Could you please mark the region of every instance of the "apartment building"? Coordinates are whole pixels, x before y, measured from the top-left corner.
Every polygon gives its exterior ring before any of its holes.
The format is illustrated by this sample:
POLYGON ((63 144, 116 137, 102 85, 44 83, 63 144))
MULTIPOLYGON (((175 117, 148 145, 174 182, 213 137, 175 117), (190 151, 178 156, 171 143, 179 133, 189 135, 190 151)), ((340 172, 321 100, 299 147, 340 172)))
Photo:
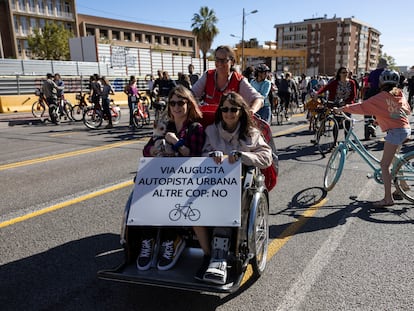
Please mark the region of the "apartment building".
MULTIPOLYGON (((380 40, 380 32, 367 24, 357 20, 353 17, 349 18, 328 18, 325 16, 321 18, 306 19, 301 22, 294 22, 274 25, 276 32, 276 40, 278 48, 283 49, 305 49, 307 52, 306 64, 307 70, 306 75, 326 75, 333 76, 339 67, 344 66, 348 68, 355 74, 358 74, 375 69, 381 49, 380 40)), ((293 58, 277 58, 277 71, 290 70, 297 67, 297 60, 293 58)))
POLYGON ((0 2, 0 58, 30 59, 31 57, 27 39, 29 35, 33 34, 34 29, 42 28, 49 22, 63 24, 65 28, 73 32, 75 36, 78 36, 77 19, 75 0, 5 0, 0 2))

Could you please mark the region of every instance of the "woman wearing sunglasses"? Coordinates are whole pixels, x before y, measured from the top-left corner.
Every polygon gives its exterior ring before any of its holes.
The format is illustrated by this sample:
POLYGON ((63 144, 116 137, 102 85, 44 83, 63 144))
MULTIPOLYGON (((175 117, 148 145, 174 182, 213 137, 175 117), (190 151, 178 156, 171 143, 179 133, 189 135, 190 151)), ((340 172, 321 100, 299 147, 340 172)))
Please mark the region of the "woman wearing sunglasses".
POLYGON ((219 46, 215 51, 215 69, 207 70, 192 87, 192 91, 196 98, 202 99, 204 103, 211 105, 218 105, 223 94, 225 94, 233 91, 239 93, 249 105, 249 110, 255 114, 263 105, 263 97, 254 89, 243 75, 235 71, 234 67, 235 59, 235 54, 232 48, 228 46, 219 46))
MULTIPOLYGON (((271 148, 263 139, 260 132, 255 126, 254 120, 249 111, 249 107, 240 94, 234 92, 230 92, 222 97, 215 115, 215 119, 214 124, 210 125, 206 128, 206 140, 203 150, 203 156, 212 156, 215 163, 220 164, 225 160, 224 156, 226 155, 229 162, 234 163, 239 160, 245 165, 250 166, 255 166, 262 169, 269 167, 272 163, 272 152, 271 148)), ((227 254, 229 249, 231 228, 215 228, 213 233, 212 250, 210 252, 210 244, 207 228, 202 227, 194 228, 205 255, 203 265, 197 273, 196 278, 209 282, 220 284, 225 284, 227 275, 227 254)))
MULTIPOLYGON (((203 144, 205 140, 205 136, 203 127, 198 121, 202 118, 202 114, 197 103, 190 90, 180 85, 171 90, 168 97, 168 122, 166 127, 167 131, 165 137, 166 142, 172 145, 177 156, 201 156, 203 144)), ((151 266, 152 259, 154 255, 158 255, 157 269, 162 270, 166 270, 170 269, 174 266, 185 247, 185 242, 174 228, 162 228, 160 242, 161 248, 159 254, 154 254, 154 249, 158 228, 154 227, 141 227, 141 249, 137 259, 137 268, 140 270, 148 270, 151 266)), ((144 148, 142 153, 146 157, 153 157, 158 155, 162 152, 155 145, 155 139, 151 138, 144 148)))

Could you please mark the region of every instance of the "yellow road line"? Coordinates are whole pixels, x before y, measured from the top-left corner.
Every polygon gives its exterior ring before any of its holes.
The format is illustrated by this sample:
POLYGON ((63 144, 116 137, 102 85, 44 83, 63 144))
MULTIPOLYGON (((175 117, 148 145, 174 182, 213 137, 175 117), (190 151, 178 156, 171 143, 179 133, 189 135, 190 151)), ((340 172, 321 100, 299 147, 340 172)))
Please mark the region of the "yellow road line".
POLYGON ((53 160, 65 158, 90 153, 119 147, 135 143, 136 143, 140 140, 131 140, 102 146, 90 148, 64 153, 43 157, 24 161, 6 164, 4 165, 0 165, 0 171, 8 169, 20 167, 48 161, 53 160))
MULTIPOLYGON (((315 214, 318 209, 326 203, 328 199, 324 198, 321 201, 305 210, 303 214, 298 218, 296 222, 293 223, 287 228, 276 238, 269 243, 268 248, 267 257, 267 261, 269 261, 294 235, 309 219, 311 217, 315 214)), ((248 281, 253 275, 253 271, 250 264, 246 271, 243 279, 241 285, 248 281)))
POLYGON ((44 214, 55 211, 74 204, 79 203, 83 201, 88 200, 107 193, 124 188, 125 187, 130 186, 135 183, 131 180, 114 185, 101 190, 100 190, 63 202, 57 204, 25 215, 6 221, 0 223, 0 228, 2 228, 24 221, 44 214))

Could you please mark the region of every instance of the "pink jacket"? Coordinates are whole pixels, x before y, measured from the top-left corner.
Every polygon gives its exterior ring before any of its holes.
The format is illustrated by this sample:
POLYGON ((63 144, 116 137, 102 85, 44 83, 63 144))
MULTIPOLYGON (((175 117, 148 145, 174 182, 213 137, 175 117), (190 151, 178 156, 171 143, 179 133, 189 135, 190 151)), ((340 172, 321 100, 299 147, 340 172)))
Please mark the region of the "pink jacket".
POLYGON ((385 132, 390 129, 399 128, 410 128, 409 118, 408 117, 411 112, 410 107, 405 97, 401 91, 395 96, 386 91, 382 91, 376 95, 360 103, 345 106, 343 110, 345 112, 364 115, 374 115, 382 131, 385 132))

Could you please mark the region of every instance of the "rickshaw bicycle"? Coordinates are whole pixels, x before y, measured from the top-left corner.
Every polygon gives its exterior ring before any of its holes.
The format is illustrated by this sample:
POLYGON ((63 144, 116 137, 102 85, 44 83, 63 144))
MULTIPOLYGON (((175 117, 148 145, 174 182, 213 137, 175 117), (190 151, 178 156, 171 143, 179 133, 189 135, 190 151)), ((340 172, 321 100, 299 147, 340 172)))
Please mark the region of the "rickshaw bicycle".
MULTIPOLYGON (((123 263, 115 269, 103 270, 98 272, 98 277, 103 279, 140 284, 182 289, 201 292, 232 293, 239 289, 248 266, 251 265, 254 276, 258 277, 264 272, 266 264, 269 234, 268 222, 269 208, 269 195, 265 180, 265 176, 261 170, 255 167, 241 166, 241 192, 240 205, 226 206, 226 209, 234 209, 240 212, 240 221, 233 226, 228 261, 228 269, 227 279, 225 285, 201 282, 195 278, 196 273, 203 261, 203 253, 191 227, 183 229, 182 236, 186 241, 187 246, 176 265, 171 270, 161 271, 152 268, 145 271, 138 270, 135 263, 139 253, 140 237, 136 226, 131 225, 133 221, 133 215, 137 213, 133 200, 135 192, 131 193, 126 204, 121 229, 121 243, 125 254, 123 263)), ((210 121, 214 118, 212 113, 216 108, 211 105, 203 110, 205 117, 210 121)), ((166 161, 166 159, 152 158, 156 161, 166 161)), ((265 121, 259 126, 267 126, 271 129, 265 121)), ((215 214, 217 219, 221 219, 223 215, 215 214)), ((198 216, 192 219, 188 218, 190 220, 198 219, 198 216)), ((209 226, 216 226, 214 222, 209 226)), ((186 160, 182 157, 177 159, 186 160)), ((155 206, 157 201, 153 200, 155 206)), ((153 171, 151 167, 148 171, 153 171)), ((143 171, 143 175, 148 172, 143 171)))
MULTIPOLYGON (((369 166, 373 171, 373 177, 376 182, 383 185, 383 182, 381 172, 380 161, 371 153, 365 148, 353 130, 354 128, 355 120, 342 113, 343 117, 351 122, 351 125, 345 138, 345 141, 339 143, 331 155, 326 166, 324 176, 324 189, 328 191, 332 190, 335 186, 342 174, 347 156, 350 150, 355 151, 369 166)), ((414 150, 405 154, 395 154, 391 172, 392 180, 397 190, 403 197, 409 201, 414 202, 414 150)))

